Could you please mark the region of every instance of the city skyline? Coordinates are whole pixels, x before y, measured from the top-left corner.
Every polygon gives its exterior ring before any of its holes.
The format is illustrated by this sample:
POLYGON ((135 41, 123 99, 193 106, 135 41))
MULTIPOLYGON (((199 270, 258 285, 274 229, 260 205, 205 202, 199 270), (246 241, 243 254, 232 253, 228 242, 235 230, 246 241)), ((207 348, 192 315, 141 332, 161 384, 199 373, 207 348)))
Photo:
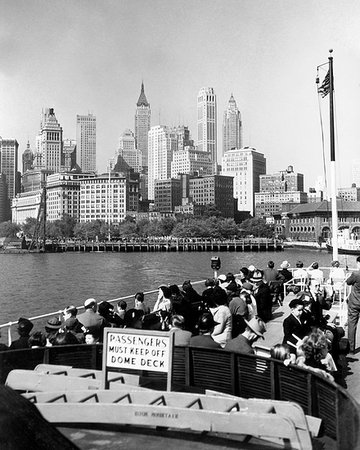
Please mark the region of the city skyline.
MULTIPOLYGON (((217 149, 222 149, 222 116, 232 92, 241 112, 243 127, 243 145, 253 147, 267 157, 267 172, 282 170, 291 164, 304 175, 306 188, 314 185, 317 177, 323 173, 320 121, 315 81, 317 65, 327 62, 328 50, 334 48, 335 93, 337 111, 339 186, 347 186, 351 177, 351 161, 357 158, 360 135, 358 124, 360 117, 360 90, 358 76, 360 72, 359 31, 356 19, 360 12, 360 5, 354 1, 321 1, 295 2, 290 5, 285 1, 201 1, 168 3, 164 1, 73 1, 54 3, 41 0, 24 2, 0 0, 1 11, 0 60, 0 135, 5 139, 15 138, 19 143, 19 154, 24 153, 28 139, 33 149, 42 109, 54 108, 65 138, 74 139, 76 135, 76 115, 94 114, 97 119, 97 169, 102 173, 116 151, 121 134, 128 128, 134 131, 134 116, 141 83, 145 84, 146 96, 152 110, 151 125, 188 126, 193 139, 197 139, 197 94, 202 86, 212 87, 217 97, 217 149)), ((327 132, 327 97, 321 102, 325 137, 327 132)))

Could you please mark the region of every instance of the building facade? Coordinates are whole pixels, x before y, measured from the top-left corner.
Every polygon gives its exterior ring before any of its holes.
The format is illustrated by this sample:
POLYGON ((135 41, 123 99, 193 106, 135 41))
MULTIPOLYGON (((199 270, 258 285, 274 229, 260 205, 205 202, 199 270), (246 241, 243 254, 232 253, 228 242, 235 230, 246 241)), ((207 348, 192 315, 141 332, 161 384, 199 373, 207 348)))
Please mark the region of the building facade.
MULTIPOLYGON (((331 202, 326 200, 316 203, 309 203, 297 205, 286 212, 282 212, 274 216, 275 222, 275 231, 277 234, 293 240, 318 242, 319 238, 326 239, 331 235, 332 220, 331 217, 331 202)), ((349 230, 349 233, 360 238, 360 202, 343 202, 337 199, 337 209, 339 218, 338 225, 339 231, 344 230, 349 230)))
POLYGON ((258 192, 260 188, 260 175, 265 174, 266 172, 266 159, 262 153, 256 151, 254 148, 244 147, 244 148, 227 151, 222 158, 222 175, 233 177, 233 196, 237 201, 237 211, 247 211, 254 216, 255 204, 255 192, 258 192))
POLYGON ((117 224, 124 220, 126 216, 127 194, 127 178, 117 173, 110 174, 106 174, 80 181, 80 222, 87 222, 98 219, 104 221, 109 224, 117 224))
POLYGON ((115 157, 120 156, 124 159, 129 166, 135 170, 133 171, 140 173, 142 170, 142 154, 141 150, 137 149, 135 145, 135 138, 134 134, 130 129, 126 129, 121 136, 119 142, 119 148, 116 152, 115 157))
POLYGON ((60 173, 62 160, 62 151, 63 131, 57 119, 53 108, 46 108, 42 114, 41 127, 38 135, 36 138, 36 153, 34 156, 34 169, 45 169, 60 173))
POLYGON ((38 216, 41 200, 43 189, 39 190, 34 190, 29 192, 25 192, 17 195, 12 201, 12 222, 18 224, 26 223, 25 222, 27 218, 32 218, 36 219, 38 216))
POLYGON ((196 150, 196 147, 185 146, 184 148, 174 151, 171 164, 171 177, 175 178, 179 176, 179 174, 187 174, 203 176, 207 175, 211 175, 213 172, 213 165, 210 153, 208 153, 196 150))
POLYGON ((156 180, 155 184, 154 193, 154 211, 157 211, 163 214, 169 213, 173 213, 175 211, 175 207, 182 204, 182 200, 180 179, 176 178, 170 178, 165 180, 156 180))
POLYGON ((11 212, 10 201, 8 193, 8 187, 5 174, 0 172, 0 223, 3 222, 11 220, 11 212))
POLYGON ((150 129, 151 125, 151 113, 150 104, 147 100, 144 90, 144 83, 142 82, 141 88, 141 92, 136 106, 135 121, 135 140, 136 148, 141 151, 142 157, 142 161, 143 167, 148 167, 148 133, 150 129))
POLYGON ((255 216, 261 218, 269 218, 282 210, 284 204, 307 203, 307 193, 303 192, 304 182, 304 178, 303 174, 295 173, 292 166, 288 166, 286 170, 270 174, 260 175, 260 192, 255 193, 255 216))
POLYGON ((193 203, 197 205, 204 205, 202 206, 214 205, 221 212, 223 217, 230 218, 234 218, 233 180, 233 176, 211 175, 213 176, 201 177, 189 177, 189 196, 193 203))
POLYGON ((25 150, 22 155, 22 173, 24 173, 27 171, 32 169, 33 167, 34 154, 30 147, 30 143, 28 141, 27 146, 27 147, 25 150))
POLYGON ((153 201, 154 199, 155 180, 164 180, 170 178, 171 174, 171 165, 173 153, 177 147, 177 139, 176 135, 172 129, 168 127, 159 125, 150 128, 148 135, 148 198, 153 201))
POLYGON ((224 113, 223 122, 223 151, 222 156, 226 152, 230 150, 242 147, 242 124, 240 111, 238 110, 236 102, 232 94, 229 100, 228 106, 224 113))
POLYGON ((93 114, 86 115, 76 115, 76 163, 84 173, 96 172, 96 118, 93 114))
POLYGON ((360 201, 360 188, 356 186, 354 182, 350 188, 338 188, 338 197, 342 199, 344 201, 351 202, 355 202, 360 201))
POLYGON ((20 193, 20 177, 18 171, 18 149, 19 145, 16 139, 4 139, 0 137, 0 173, 3 173, 5 176, 8 189, 8 196, 10 200, 14 198, 19 191, 20 193))
POLYGON ((200 89, 197 99, 197 124, 198 150, 209 153, 211 155, 212 161, 216 166, 217 162, 217 107, 216 96, 213 88, 205 87, 200 89))

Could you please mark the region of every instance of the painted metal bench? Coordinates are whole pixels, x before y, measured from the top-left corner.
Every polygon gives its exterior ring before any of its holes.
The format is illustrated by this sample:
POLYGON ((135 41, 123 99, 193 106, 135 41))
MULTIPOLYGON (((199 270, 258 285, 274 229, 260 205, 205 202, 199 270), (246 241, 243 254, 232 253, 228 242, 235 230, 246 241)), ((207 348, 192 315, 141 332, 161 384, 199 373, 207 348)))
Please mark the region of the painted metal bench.
POLYGON ((253 437, 277 443, 287 448, 300 449, 312 449, 311 437, 304 414, 298 405, 288 402, 264 401, 256 399, 246 399, 213 395, 203 395, 147 390, 143 392, 134 387, 127 392, 120 393, 115 391, 101 390, 95 392, 83 391, 71 391, 43 392, 24 394, 24 397, 32 401, 47 420, 60 426, 83 423, 90 424, 111 424, 115 425, 126 424, 139 426, 166 427, 173 429, 189 429, 197 432, 228 433, 234 435, 244 435, 249 439, 253 437))

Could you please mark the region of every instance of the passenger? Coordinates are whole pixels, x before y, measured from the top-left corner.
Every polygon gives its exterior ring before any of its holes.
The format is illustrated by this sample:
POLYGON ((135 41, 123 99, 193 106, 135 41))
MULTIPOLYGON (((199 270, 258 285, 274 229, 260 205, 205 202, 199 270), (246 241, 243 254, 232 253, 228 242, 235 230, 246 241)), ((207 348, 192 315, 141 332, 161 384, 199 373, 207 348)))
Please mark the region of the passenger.
POLYGON ((226 289, 228 293, 228 297, 229 295, 229 290, 231 293, 235 293, 235 295, 238 295, 240 291, 240 284, 237 283, 235 278, 234 274, 229 272, 226 276, 227 278, 226 280, 227 284, 226 289))
POLYGON ((227 305, 227 297, 226 293, 224 289, 218 286, 213 289, 213 294, 209 301, 213 302, 209 306, 210 311, 214 318, 214 321, 217 323, 212 334, 213 339, 221 345, 221 347, 224 347, 227 341, 231 339, 232 331, 232 316, 229 308, 227 305))
POLYGON ((170 325, 170 329, 174 334, 174 345, 179 346, 187 346, 190 344, 190 340, 192 336, 191 332, 184 329, 185 321, 184 317, 180 315, 173 315, 171 318, 170 325))
POLYGON ((120 319, 124 320, 124 318, 126 311, 127 307, 127 303, 123 300, 122 300, 118 302, 117 307, 117 313, 120 318, 120 319))
POLYGON ((270 285, 270 282, 277 281, 279 280, 279 272, 278 270, 274 268, 275 264, 274 261, 270 260, 267 265, 267 267, 263 272, 265 282, 270 285))
POLYGON ((104 326, 113 327, 119 327, 123 325, 123 320, 121 320, 119 316, 115 313, 114 308, 114 306, 110 303, 106 301, 103 301, 99 303, 98 307, 98 311, 99 315, 103 317, 106 321, 106 325, 104 326))
POLYGON ((73 333, 69 332, 60 332, 58 333, 57 333, 52 343, 53 346, 74 345, 79 344, 79 342, 73 333))
POLYGON ((292 272, 288 270, 290 266, 290 263, 286 260, 281 263, 279 273, 280 279, 285 283, 289 281, 293 278, 292 272))
POLYGON ((300 298, 296 298, 291 300, 289 304, 291 311, 290 315, 283 321, 283 329, 284 333, 283 344, 288 344, 290 347, 290 351, 295 354, 297 347, 308 331, 307 324, 304 323, 302 317, 304 306, 303 302, 300 298))
POLYGON ((346 277, 344 269, 340 267, 340 265, 339 261, 334 261, 330 264, 332 265, 331 271, 330 269, 328 284, 330 284, 332 288, 332 292, 330 293, 333 295, 334 299, 338 300, 339 299, 339 295, 340 293, 343 288, 344 282, 346 277))
POLYGON ((227 284, 228 286, 227 278, 225 274, 220 274, 222 275, 219 275, 216 281, 217 286, 221 287, 222 289, 226 290, 227 284))
POLYGON ((150 307, 144 303, 145 297, 143 292, 137 292, 135 295, 135 301, 134 299, 135 309, 142 310, 144 313, 144 315, 150 314, 150 307))
POLYGON ((351 275, 347 278, 346 283, 351 286, 351 292, 348 299, 348 336, 350 348, 350 354, 354 355, 356 350, 356 332, 359 319, 360 311, 360 255, 356 259, 357 270, 351 273, 351 275))
POLYGON ((64 321, 61 328, 65 331, 70 330, 74 333, 83 333, 82 325, 80 323, 76 317, 77 315, 77 309, 75 306, 71 305, 72 306, 68 306, 64 309, 63 314, 64 321))
POLYGON ((142 329, 143 325, 143 320, 144 314, 142 310, 138 310, 134 308, 133 309, 129 309, 126 313, 124 319, 124 328, 129 328, 142 329))
POLYGON ((239 272, 239 274, 236 280, 239 285, 242 285, 244 282, 249 281, 249 271, 247 267, 242 267, 239 272))
POLYGON ((303 262, 301 261, 297 261, 296 264, 296 268, 293 273, 293 280, 294 284, 299 284, 301 289, 304 289, 308 284, 309 278, 308 273, 303 267, 303 262))
POLYGON ((45 347, 46 345, 46 336, 40 331, 38 331, 31 334, 28 340, 29 346, 31 348, 38 348, 45 347))
MULTIPOLYGON (((169 286, 171 294, 170 299, 171 303, 170 312, 171 315, 179 315, 183 317, 185 322, 184 323, 185 329, 191 332, 195 325, 194 320, 194 316, 189 299, 186 297, 185 293, 180 291, 179 287, 175 284, 169 286)), ((196 320, 196 314, 195 317, 196 320)))
POLYGON ((253 290, 253 294, 256 301, 257 309, 257 316, 265 322, 271 320, 272 316, 272 295, 269 287, 263 280, 263 274, 261 270, 256 270, 253 274, 251 281, 254 287, 253 290))
POLYGON ((324 276, 323 271, 319 269, 319 265, 317 262, 313 262, 308 268, 307 270, 309 277, 309 281, 310 289, 316 285, 322 285, 324 280, 324 276))
POLYGON ((295 355, 294 354, 290 352, 290 349, 288 345, 284 344, 277 344, 270 349, 270 354, 271 358, 283 361, 284 365, 294 364, 296 361, 295 355))
POLYGON ((206 308, 208 305, 208 298, 211 297, 213 288, 215 287, 215 280, 212 278, 207 278, 205 282, 205 289, 202 293, 202 303, 204 308, 206 308))
POLYGON ((55 317, 48 320, 45 326, 46 338, 46 346, 52 346, 56 336, 58 333, 61 327, 61 321, 56 317, 55 317))
POLYGON ((190 342, 190 346, 195 346, 211 348, 216 348, 220 349, 221 348, 220 344, 215 341, 212 337, 212 333, 214 328, 217 324, 214 320, 213 316, 210 312, 206 312, 200 316, 198 324, 199 335, 191 337, 190 342))
POLYGON ((100 336, 95 332, 86 331, 85 334, 85 344, 90 345, 95 344, 99 344, 100 342, 100 336))
POLYGON ((106 322, 104 318, 97 313, 97 301, 93 298, 89 298, 84 302, 85 312, 79 315, 78 318, 79 322, 87 329, 91 332, 93 331, 100 336, 100 341, 102 341, 103 331, 105 327, 106 322))
POLYGON ((266 330, 265 324, 260 318, 254 318, 249 321, 246 321, 246 328, 244 332, 236 337, 232 339, 225 345, 224 350, 231 351, 236 353, 249 354, 255 354, 255 349, 251 346, 260 338, 264 339, 263 335, 266 330))
MULTIPOLYGON (((233 296, 229 304, 229 308, 232 315, 232 338, 236 337, 245 330, 246 324, 245 320, 248 320, 249 316, 248 302, 247 297, 251 296, 245 292, 244 285, 248 285, 252 290, 252 285, 249 283, 244 283, 241 293, 236 296, 233 296)), ((251 305, 251 299, 250 302, 251 305)))
POLYGON ((253 290, 254 288, 253 284, 249 282, 245 282, 244 284, 243 282, 242 288, 240 292, 240 296, 243 297, 247 304, 248 312, 248 316, 247 320, 251 320, 253 317, 257 317, 258 313, 257 312, 257 306, 255 298, 253 294, 253 290))
POLYGON ((248 272, 247 276, 247 280, 250 280, 252 278, 253 274, 256 270, 256 267, 253 265, 249 265, 248 269, 247 267, 248 272))
POLYGON ((158 287, 158 297, 153 309, 153 312, 160 310, 164 311, 169 312, 171 307, 171 302, 170 298, 171 296, 171 292, 168 286, 162 285, 158 287))
POLYGON ((30 336, 30 331, 31 331, 33 327, 33 323, 29 320, 25 318, 19 318, 18 323, 17 331, 19 335, 19 337, 17 340, 13 341, 10 347, 11 350, 29 348, 29 345, 28 340, 30 336))
POLYGON ((186 280, 183 282, 182 289, 183 293, 186 298, 191 305, 195 304, 198 306, 202 299, 201 295, 194 289, 192 285, 190 280, 186 280))
POLYGON ((297 365, 301 366, 320 374, 331 381, 335 381, 330 372, 336 371, 336 367, 329 357, 327 340, 323 332, 316 330, 304 338, 302 343, 298 351, 298 357, 296 361, 297 365))

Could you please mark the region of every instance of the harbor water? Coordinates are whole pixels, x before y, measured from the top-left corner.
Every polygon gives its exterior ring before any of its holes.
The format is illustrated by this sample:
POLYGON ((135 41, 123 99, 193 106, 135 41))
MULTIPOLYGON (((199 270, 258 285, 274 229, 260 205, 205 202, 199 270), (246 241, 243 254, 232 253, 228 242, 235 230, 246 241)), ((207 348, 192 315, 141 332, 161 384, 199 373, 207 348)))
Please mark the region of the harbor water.
MULTIPOLYGON (((303 260, 305 268, 314 261, 318 261, 320 266, 330 266, 332 255, 325 250, 296 249, 292 248, 281 252, 217 252, 125 253, 94 252, 90 253, 32 254, 0 254, 0 274, 1 296, 0 324, 16 320, 20 317, 30 317, 59 310, 70 304, 81 306, 86 298, 93 297, 98 301, 115 299, 133 294, 138 291, 150 291, 155 289, 161 284, 181 284, 184 280, 199 281, 214 275, 209 262, 212 256, 219 256, 221 260, 221 268, 218 273, 238 272, 240 268, 252 264, 261 269, 265 268, 269 260, 274 260, 276 268, 286 259, 293 267, 298 260, 303 260)), ((355 267, 355 256, 339 256, 342 266, 355 267)), ((156 298, 149 298, 150 306, 156 298)), ((203 284, 196 288, 201 293, 203 284)), ((130 300, 129 307, 134 306, 130 300)))

